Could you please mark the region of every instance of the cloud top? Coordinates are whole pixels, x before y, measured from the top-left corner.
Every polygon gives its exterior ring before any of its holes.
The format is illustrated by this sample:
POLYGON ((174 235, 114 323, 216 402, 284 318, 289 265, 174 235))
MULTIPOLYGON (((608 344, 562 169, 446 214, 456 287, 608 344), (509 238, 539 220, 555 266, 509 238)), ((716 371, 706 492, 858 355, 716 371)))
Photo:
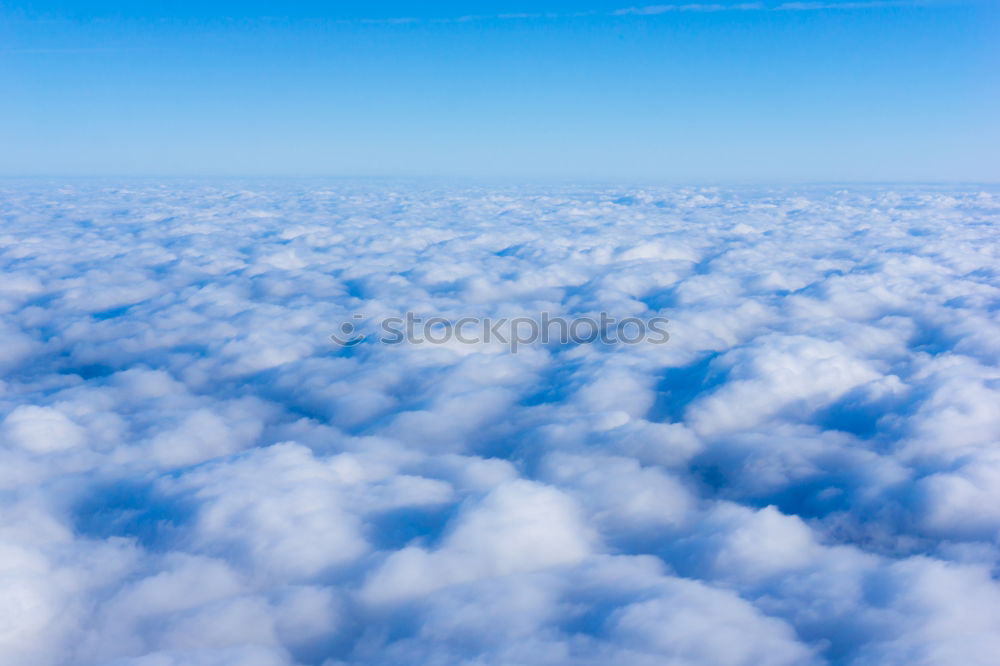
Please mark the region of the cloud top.
POLYGON ((1000 190, 977 187, 622 188, 589 186, 479 187, 350 182, 15 183, 0 184, 0 581, 0 662, 33 666, 264 666, 426 663, 773 665, 906 663, 987 665, 1000 653, 1000 593, 995 568, 1000 549, 1000 414, 1000 230, 1000 190), (670 319, 668 344, 527 344, 516 353, 496 345, 333 344, 328 335, 358 312, 372 318, 409 312, 448 318, 611 314, 670 319))

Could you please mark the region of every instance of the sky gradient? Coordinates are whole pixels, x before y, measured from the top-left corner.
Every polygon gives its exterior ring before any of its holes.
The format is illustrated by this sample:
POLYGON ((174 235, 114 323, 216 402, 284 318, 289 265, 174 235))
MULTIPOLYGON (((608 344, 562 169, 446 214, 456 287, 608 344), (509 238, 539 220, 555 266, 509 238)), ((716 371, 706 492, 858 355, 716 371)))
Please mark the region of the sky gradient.
POLYGON ((193 2, 1 3, 0 13, 0 175, 457 176, 691 181, 790 180, 865 181, 1000 181, 1000 46, 1000 4, 991 1, 665 4, 631 6, 626 2, 484 2, 471 12, 468 3, 318 3, 215 2, 208 9, 193 2))

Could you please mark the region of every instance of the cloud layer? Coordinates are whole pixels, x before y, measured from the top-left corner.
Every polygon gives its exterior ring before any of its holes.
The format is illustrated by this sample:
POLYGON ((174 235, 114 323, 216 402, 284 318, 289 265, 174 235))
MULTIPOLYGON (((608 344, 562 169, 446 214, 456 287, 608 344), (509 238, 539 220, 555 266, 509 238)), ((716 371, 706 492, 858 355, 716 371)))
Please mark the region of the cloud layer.
POLYGON ((681 664, 685 665, 988 664, 1000 651, 1000 367, 1000 191, 988 188, 753 188, 450 187, 352 183, 78 183, 66 186, 22 181, 0 184, 0 662, 28 665, 263 666, 362 664, 681 664), (356 313, 372 319, 410 311, 449 318, 611 314, 671 319, 668 345, 529 345, 514 354, 498 345, 333 345, 327 336, 356 313))

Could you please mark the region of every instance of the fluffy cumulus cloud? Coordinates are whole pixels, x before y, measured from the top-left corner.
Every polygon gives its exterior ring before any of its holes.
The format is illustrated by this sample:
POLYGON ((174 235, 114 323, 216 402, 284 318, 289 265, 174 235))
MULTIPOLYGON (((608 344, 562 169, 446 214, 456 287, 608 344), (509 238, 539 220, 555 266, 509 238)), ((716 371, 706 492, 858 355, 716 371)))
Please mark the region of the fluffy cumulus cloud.
POLYGON ((829 664, 986 665, 1000 652, 1000 192, 992 188, 772 188, 458 187, 378 183, 49 183, 21 181, 0 185, 0 663, 26 666, 335 666, 361 664, 788 666, 829 664), (381 343, 376 323, 410 312, 425 318, 598 317, 669 318, 666 344, 588 341, 461 344, 381 343), (339 346, 330 339, 348 321, 367 338, 339 346))

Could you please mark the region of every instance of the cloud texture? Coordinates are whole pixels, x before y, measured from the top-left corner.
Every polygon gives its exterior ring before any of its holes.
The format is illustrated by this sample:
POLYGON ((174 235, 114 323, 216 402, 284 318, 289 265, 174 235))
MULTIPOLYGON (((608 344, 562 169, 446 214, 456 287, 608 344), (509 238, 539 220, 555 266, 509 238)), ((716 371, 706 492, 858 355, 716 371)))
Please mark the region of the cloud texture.
POLYGON ((585 187, 518 188, 340 183, 50 184, 18 181, 0 185, 0 662, 30 666, 262 666, 370 664, 986 665, 1000 653, 1000 321, 1000 190, 985 188, 632 189, 585 187), (327 335, 358 312, 371 319, 409 311, 447 317, 591 314, 670 318, 668 345, 528 345, 511 355, 502 345, 332 345, 327 335))

